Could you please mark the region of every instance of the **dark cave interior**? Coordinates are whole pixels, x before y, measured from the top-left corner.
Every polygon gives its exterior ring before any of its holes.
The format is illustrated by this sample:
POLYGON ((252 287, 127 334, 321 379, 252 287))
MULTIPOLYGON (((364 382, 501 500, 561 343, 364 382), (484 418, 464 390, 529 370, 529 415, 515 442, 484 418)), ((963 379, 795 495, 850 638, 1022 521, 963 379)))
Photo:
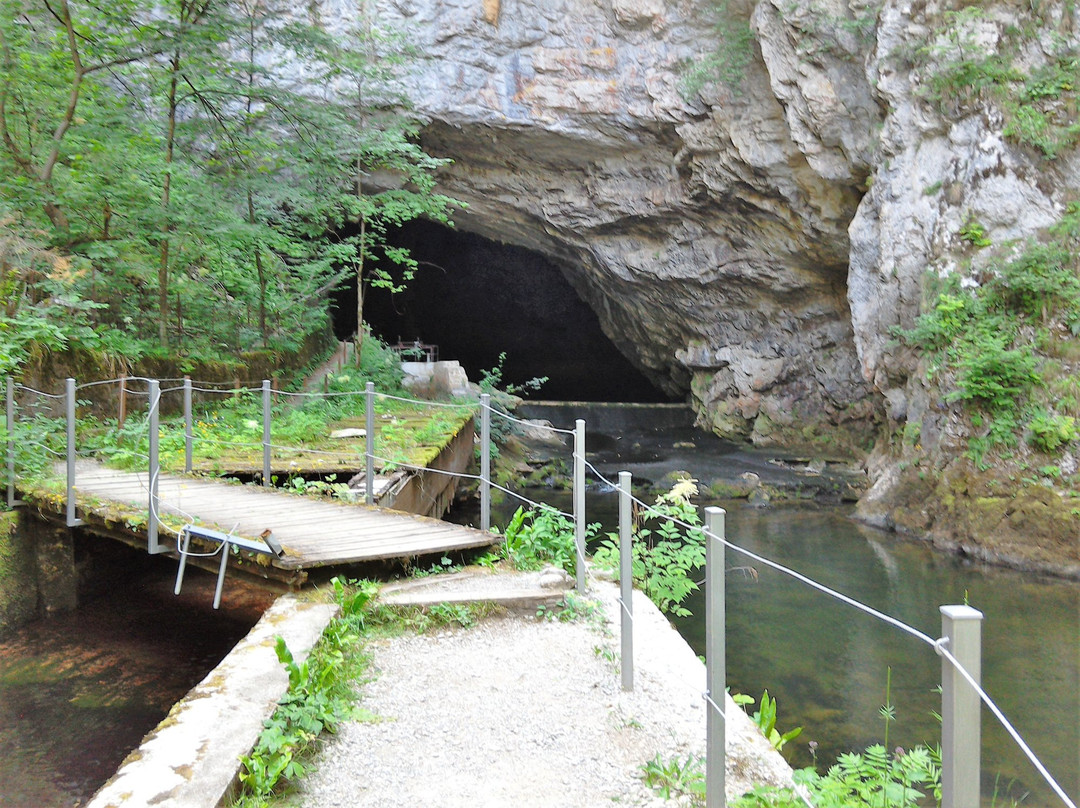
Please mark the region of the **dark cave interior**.
MULTIPOLYGON (((421 266, 405 291, 393 295, 382 289, 368 289, 363 315, 374 333, 388 344, 417 341, 438 346, 439 359, 457 359, 475 382, 484 370, 494 368, 504 351, 503 384, 520 384, 536 377, 549 377, 532 399, 638 402, 662 402, 671 400, 626 359, 601 329, 597 316, 577 294, 556 265, 538 253, 425 221, 417 221, 401 227, 389 238, 393 246, 406 247, 421 266)), ((349 285, 334 292, 334 332, 339 339, 349 338, 356 330, 356 290, 349 285)))

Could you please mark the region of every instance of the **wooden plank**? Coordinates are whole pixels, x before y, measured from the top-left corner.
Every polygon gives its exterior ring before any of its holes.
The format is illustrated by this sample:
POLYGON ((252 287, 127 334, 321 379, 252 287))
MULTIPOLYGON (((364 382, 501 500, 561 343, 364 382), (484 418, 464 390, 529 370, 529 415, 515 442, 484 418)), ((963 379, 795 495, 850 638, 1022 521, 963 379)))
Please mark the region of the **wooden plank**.
MULTIPOLYGON (((187 478, 163 477, 157 482, 162 511, 226 526, 243 535, 254 535, 269 527, 288 552, 287 558, 273 560, 274 568, 292 569, 423 555, 497 543, 498 537, 424 517, 352 504, 305 499, 290 493, 187 478)), ((118 472, 100 467, 79 466, 78 490, 96 498, 133 507, 145 507, 149 484, 137 473, 118 472)))

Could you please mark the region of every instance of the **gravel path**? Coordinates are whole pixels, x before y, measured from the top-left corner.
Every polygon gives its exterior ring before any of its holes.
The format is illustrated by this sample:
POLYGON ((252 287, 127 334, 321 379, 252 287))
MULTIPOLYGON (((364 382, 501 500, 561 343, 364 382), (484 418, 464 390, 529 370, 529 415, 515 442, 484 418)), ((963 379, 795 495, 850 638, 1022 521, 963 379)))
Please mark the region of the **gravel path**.
MULTIPOLYGON (((362 705, 377 716, 376 721, 349 723, 323 751, 316 771, 305 779, 299 801, 305 808, 427 806, 450 808, 652 805, 665 804, 640 780, 640 766, 660 752, 662 758, 703 753, 705 740, 704 667, 652 604, 635 592, 635 690, 622 692, 617 664, 618 635, 616 589, 610 582, 591 582, 589 595, 601 603, 596 617, 567 623, 524 617, 491 617, 475 627, 378 641, 370 647, 376 679, 366 687, 362 705)), ((751 724, 729 701, 728 794, 743 793, 753 782, 783 782, 791 773, 751 724)))

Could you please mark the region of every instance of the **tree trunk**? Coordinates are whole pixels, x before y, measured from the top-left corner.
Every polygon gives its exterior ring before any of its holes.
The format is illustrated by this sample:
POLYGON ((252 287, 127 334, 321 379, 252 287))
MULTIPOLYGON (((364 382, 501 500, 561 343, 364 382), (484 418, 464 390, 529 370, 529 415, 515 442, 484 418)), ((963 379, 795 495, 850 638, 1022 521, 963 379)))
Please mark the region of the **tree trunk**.
POLYGON ((170 245, 172 226, 170 220, 171 188, 171 180, 174 155, 177 109, 177 90, 181 59, 180 51, 176 50, 173 54, 170 66, 171 73, 168 100, 168 110, 165 164, 166 168, 163 181, 161 206, 164 216, 164 229, 162 236, 158 271, 159 333, 159 342, 162 348, 168 348, 169 276, 170 245))

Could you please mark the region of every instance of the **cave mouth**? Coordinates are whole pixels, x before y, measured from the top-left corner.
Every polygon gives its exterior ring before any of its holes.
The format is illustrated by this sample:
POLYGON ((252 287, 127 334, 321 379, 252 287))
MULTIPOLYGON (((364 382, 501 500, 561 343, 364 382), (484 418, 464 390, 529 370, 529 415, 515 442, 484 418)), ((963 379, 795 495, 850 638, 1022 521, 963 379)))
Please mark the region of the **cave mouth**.
MULTIPOLYGON (((596 313, 579 297, 556 264, 530 249, 507 245, 428 221, 414 221, 388 235, 391 246, 407 248, 420 267, 407 289, 394 295, 383 289, 368 289, 363 316, 374 334, 389 344, 417 341, 437 346, 439 359, 459 361, 472 381, 499 364, 500 353, 507 354, 502 365, 502 384, 520 384, 539 377, 548 377, 540 389, 529 396, 536 399, 655 403, 673 400, 636 369, 602 331, 596 313)), ((333 293, 333 327, 338 339, 349 338, 356 331, 356 296, 351 284, 345 284, 333 293)))

